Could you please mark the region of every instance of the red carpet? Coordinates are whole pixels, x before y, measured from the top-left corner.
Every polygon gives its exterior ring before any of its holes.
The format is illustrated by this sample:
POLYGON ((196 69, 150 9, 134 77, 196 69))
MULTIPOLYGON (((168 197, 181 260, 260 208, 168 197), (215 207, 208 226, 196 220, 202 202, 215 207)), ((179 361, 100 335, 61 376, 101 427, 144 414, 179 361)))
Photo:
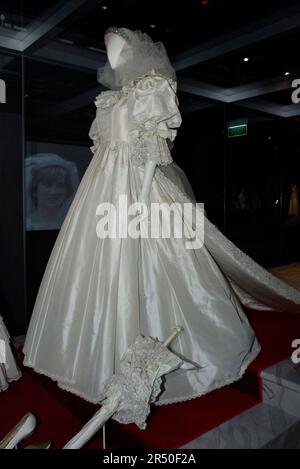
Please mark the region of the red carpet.
POLYGON ((258 357, 253 361, 243 379, 236 384, 236 387, 254 395, 256 397, 262 399, 262 393, 260 375, 261 371, 283 360, 290 358, 294 349, 291 346, 293 340, 300 337, 300 315, 296 314, 287 314, 275 312, 261 312, 248 309, 247 315, 255 331, 261 346, 262 350, 258 357))
MULTIPOLYGON (((262 352, 252 364, 242 380, 235 384, 210 393, 200 398, 182 403, 154 408, 146 430, 140 430, 134 425, 121 425, 111 420, 107 425, 107 447, 114 448, 177 448, 258 403, 260 396, 260 384, 259 375, 262 369, 291 356, 292 351, 291 344, 294 339, 300 337, 300 315, 276 313, 264 313, 249 310, 249 318, 256 332, 262 347, 262 352)), ((39 421, 38 431, 25 442, 27 444, 45 439, 51 439, 54 448, 61 448, 81 427, 99 407, 87 403, 69 393, 60 390, 55 383, 29 369, 25 369, 23 378, 12 384, 10 389, 0 395, 1 437, 28 411, 34 412, 39 421)), ((101 448, 101 433, 89 443, 88 448, 101 448)))
POLYGON ((23 376, 19 381, 12 383, 10 389, 0 395, 1 437, 7 433, 22 417, 26 413, 30 411, 38 418, 38 429, 33 436, 22 442, 21 447, 33 443, 48 439, 55 443, 53 447, 58 447, 66 440, 72 437, 75 432, 80 429, 83 422, 62 403, 51 396, 44 387, 39 384, 30 373, 25 370, 23 376))

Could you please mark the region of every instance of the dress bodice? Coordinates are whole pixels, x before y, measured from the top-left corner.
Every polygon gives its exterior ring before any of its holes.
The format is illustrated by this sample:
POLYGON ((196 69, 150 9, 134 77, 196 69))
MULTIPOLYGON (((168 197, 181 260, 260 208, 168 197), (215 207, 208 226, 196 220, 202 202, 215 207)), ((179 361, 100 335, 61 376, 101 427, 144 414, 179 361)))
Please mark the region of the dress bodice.
POLYGON ((104 91, 97 96, 95 102, 97 109, 96 115, 91 127, 89 134, 94 144, 91 150, 95 154, 102 145, 115 147, 124 142, 128 143, 131 155, 136 163, 144 163, 148 159, 152 159, 158 164, 168 164, 173 161, 169 150, 168 141, 173 141, 177 133, 176 129, 181 123, 181 117, 178 109, 176 91, 168 80, 155 74, 148 74, 120 90, 114 91, 104 91))
POLYGON ((115 103, 111 109, 110 120, 111 125, 109 129, 108 128, 108 133, 107 137, 112 145, 116 145, 120 142, 127 142, 129 139, 129 124, 128 115, 127 98, 127 94, 125 93, 120 96, 119 100, 115 103))

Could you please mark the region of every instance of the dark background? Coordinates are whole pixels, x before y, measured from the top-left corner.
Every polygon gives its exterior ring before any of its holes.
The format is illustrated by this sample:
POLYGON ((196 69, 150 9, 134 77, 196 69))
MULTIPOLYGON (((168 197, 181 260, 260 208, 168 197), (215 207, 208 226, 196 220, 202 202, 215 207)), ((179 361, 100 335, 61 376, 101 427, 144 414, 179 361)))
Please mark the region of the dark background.
MULTIPOLYGON (((173 151, 174 159, 187 173, 199 202, 204 202, 208 217, 236 244, 266 268, 300 260, 299 235, 299 220, 288 216, 291 180, 299 181, 300 105, 292 104, 292 80, 299 77, 300 1, 251 1, 215 0, 157 1, 95 1, 85 0, 36 2, 7 0, 0 3, 0 78, 6 80, 7 102, 0 105, 0 196, 2 211, 0 238, 1 269, 0 274, 1 313, 13 335, 23 334, 26 330, 41 279, 58 232, 54 230, 26 232, 24 202, 24 162, 26 155, 26 141, 76 145, 86 148, 92 145, 87 135, 95 113, 94 98, 103 88, 96 81, 97 68, 107 60, 103 40, 104 31, 111 25, 146 31, 155 40, 163 40, 177 73, 179 102, 183 120, 173 151), (248 122, 248 136, 227 138, 228 124, 248 122), (246 195, 245 209, 238 208, 237 199, 243 189, 246 195)), ((81 168, 87 168, 91 154, 81 162, 81 168)))

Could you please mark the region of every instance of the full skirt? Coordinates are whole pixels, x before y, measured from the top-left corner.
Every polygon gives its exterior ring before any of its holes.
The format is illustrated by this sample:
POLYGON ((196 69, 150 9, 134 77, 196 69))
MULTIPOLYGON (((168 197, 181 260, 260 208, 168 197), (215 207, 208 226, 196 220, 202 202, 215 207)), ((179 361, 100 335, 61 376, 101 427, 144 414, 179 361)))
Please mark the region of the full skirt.
MULTIPOLYGON (((56 380, 60 386, 92 402, 99 402, 106 382, 118 371, 121 358, 139 334, 164 340, 176 325, 182 325, 184 330, 170 348, 183 359, 183 366, 166 376, 164 387, 157 404, 165 404, 194 398, 239 379, 249 364, 259 354, 260 346, 246 316, 234 284, 206 245, 199 249, 186 249, 185 238, 142 238, 120 237, 103 239, 97 236, 96 225, 98 220, 97 207, 102 201, 118 205, 119 195, 126 195, 128 204, 136 202, 142 188, 144 172, 143 167, 135 165, 130 159, 128 147, 125 143, 116 150, 106 146, 95 154, 84 175, 59 233, 44 274, 36 300, 24 347, 24 364, 56 380)), ((151 202, 176 203, 176 188, 158 168, 151 188, 151 202)), ((221 249, 216 239, 216 249, 221 249)))

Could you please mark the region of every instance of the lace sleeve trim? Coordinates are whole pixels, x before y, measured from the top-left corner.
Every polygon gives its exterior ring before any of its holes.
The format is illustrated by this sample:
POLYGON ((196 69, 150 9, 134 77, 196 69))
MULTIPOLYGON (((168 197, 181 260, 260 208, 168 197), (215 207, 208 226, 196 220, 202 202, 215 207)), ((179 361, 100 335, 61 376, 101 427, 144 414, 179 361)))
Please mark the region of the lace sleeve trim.
POLYGON ((167 165, 173 162, 173 161, 167 141, 161 137, 158 136, 151 139, 145 139, 141 137, 137 137, 132 139, 130 145, 130 152, 133 163, 139 166, 143 165, 149 160, 154 161, 158 165, 167 165))
POLYGON ((145 164, 147 160, 152 160, 158 165, 167 165, 173 162, 168 143, 168 141, 174 141, 176 134, 176 129, 170 129, 165 122, 157 122, 153 119, 149 119, 149 120, 131 130, 130 135, 131 156, 135 164, 140 165, 145 164))

